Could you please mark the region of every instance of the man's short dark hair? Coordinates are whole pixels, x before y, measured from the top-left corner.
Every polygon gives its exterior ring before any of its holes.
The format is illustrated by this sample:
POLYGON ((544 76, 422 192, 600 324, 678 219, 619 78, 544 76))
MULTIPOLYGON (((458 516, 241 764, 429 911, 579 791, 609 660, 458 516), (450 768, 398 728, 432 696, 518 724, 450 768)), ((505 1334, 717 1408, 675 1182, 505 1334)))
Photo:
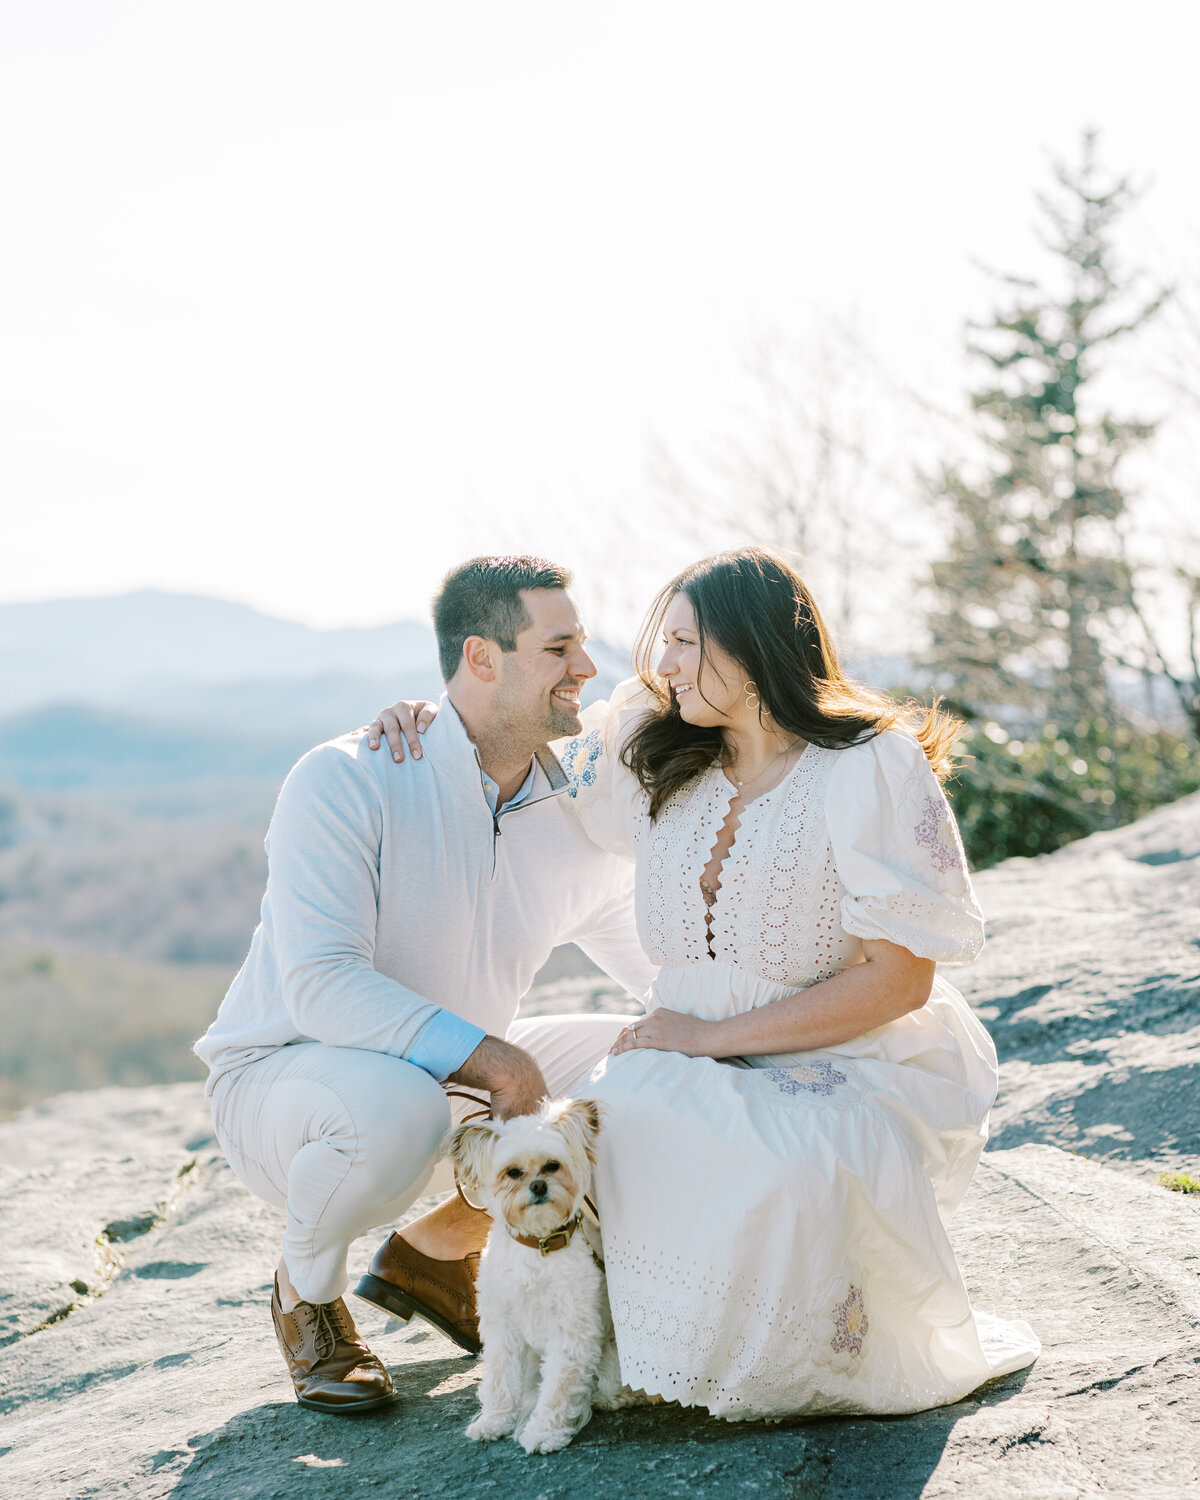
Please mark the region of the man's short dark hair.
POLYGON ((517 635, 531 623, 520 594, 523 590, 568 588, 573 580, 570 571, 543 558, 523 556, 478 556, 450 571, 445 577, 433 605, 434 626, 438 644, 441 673, 447 683, 455 675, 462 660, 463 645, 470 636, 479 636, 496 642, 504 652, 515 650, 517 635))

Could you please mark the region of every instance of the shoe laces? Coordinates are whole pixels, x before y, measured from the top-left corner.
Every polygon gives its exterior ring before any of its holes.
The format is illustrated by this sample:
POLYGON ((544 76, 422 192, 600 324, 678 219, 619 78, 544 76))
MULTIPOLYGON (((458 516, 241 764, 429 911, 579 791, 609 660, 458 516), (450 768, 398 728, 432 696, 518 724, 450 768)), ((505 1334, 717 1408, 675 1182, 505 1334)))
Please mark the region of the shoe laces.
POLYGON ((343 1309, 339 1302, 322 1304, 310 1304, 314 1327, 314 1347, 318 1360, 328 1359, 335 1350, 337 1342, 346 1332, 343 1320, 343 1309))

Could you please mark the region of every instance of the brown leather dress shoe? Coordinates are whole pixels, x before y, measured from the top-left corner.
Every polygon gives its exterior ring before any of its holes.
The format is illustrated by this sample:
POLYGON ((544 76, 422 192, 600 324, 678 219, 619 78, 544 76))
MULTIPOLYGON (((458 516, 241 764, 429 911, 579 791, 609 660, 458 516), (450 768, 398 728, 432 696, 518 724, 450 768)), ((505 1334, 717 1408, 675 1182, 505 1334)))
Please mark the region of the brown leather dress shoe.
POLYGON ((342 1298, 322 1305, 299 1301, 292 1312, 284 1313, 279 1302, 277 1278, 272 1299, 272 1314, 279 1344, 288 1366, 299 1403, 312 1409, 340 1414, 358 1413, 378 1407, 393 1399, 393 1385, 387 1370, 363 1341, 342 1298))
POLYGON ((355 1295, 405 1321, 417 1314, 473 1355, 481 1350, 475 1300, 475 1276, 479 1261, 479 1251, 458 1260, 440 1260, 426 1257, 393 1232, 374 1255, 368 1270, 355 1287, 355 1295))

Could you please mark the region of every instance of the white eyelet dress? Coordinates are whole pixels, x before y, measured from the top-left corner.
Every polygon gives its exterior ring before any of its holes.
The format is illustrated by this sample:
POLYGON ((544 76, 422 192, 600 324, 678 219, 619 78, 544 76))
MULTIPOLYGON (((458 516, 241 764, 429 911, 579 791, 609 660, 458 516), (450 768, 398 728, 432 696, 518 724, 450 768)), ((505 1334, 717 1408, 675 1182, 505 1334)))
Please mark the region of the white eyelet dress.
MULTIPOLYGON (((847 1412, 904 1413, 959 1400, 985 1381, 1029 1365, 1041 1349, 1028 1324, 973 1311, 944 1226, 967 1188, 984 1142, 998 1076, 993 1042, 961 996, 939 973, 926 1006, 851 1042, 819 1051, 717 1061, 642 1048, 606 1059, 575 1088, 607 1104, 595 1182, 622 1377, 632 1387, 732 1418, 847 1412)), ((720 876, 710 957, 700 880, 735 790, 717 766, 671 798, 652 824, 645 795, 619 760, 620 748, 647 705, 644 690, 632 682, 586 712, 584 734, 558 748, 579 815, 596 843, 636 858, 638 931, 651 959, 662 966, 648 1004, 715 1020, 792 995, 861 960, 863 939, 883 938, 939 962, 970 962, 981 948, 983 928, 952 813, 917 741, 897 730, 841 751, 808 746, 782 784, 747 807, 720 876)))

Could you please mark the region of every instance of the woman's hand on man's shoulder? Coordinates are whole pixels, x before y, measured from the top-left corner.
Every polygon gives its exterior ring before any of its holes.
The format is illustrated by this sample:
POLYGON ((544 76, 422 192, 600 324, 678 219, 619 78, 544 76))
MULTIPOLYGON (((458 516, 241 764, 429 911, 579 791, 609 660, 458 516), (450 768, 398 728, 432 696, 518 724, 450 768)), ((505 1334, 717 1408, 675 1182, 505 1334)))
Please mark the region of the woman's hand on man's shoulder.
POLYGON ((385 739, 396 763, 403 762, 406 743, 414 761, 423 758, 419 735, 423 734, 436 717, 438 710, 437 704, 424 700, 399 700, 392 705, 381 710, 379 716, 365 728, 369 750, 380 749, 381 741, 385 739))

